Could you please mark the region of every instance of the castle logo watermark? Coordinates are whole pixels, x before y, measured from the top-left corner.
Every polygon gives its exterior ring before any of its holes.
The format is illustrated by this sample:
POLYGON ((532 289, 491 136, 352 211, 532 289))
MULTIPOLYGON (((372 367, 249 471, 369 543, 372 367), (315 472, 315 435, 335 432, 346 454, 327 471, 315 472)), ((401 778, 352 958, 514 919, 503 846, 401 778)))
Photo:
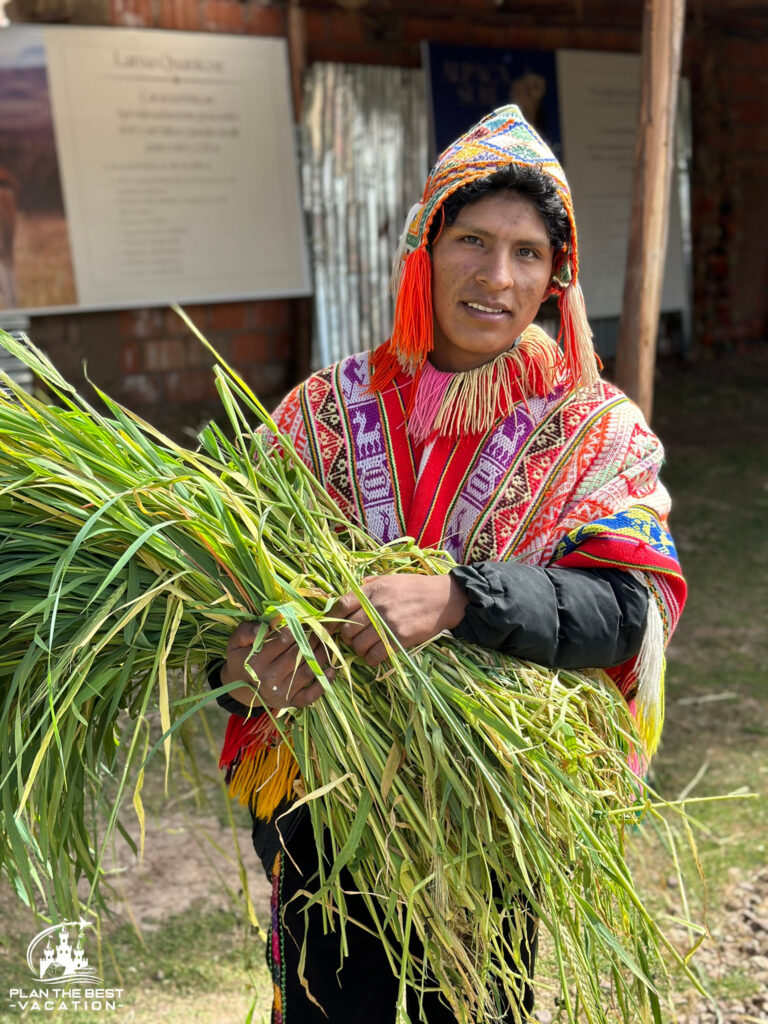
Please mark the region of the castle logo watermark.
POLYGON ((83 933, 91 924, 82 918, 78 921, 70 921, 46 928, 33 937, 27 948, 26 960, 33 984, 27 987, 11 988, 9 992, 10 1007, 21 1012, 77 1010, 115 1010, 123 1005, 120 1000, 124 989, 103 987, 101 979, 86 955, 83 933))

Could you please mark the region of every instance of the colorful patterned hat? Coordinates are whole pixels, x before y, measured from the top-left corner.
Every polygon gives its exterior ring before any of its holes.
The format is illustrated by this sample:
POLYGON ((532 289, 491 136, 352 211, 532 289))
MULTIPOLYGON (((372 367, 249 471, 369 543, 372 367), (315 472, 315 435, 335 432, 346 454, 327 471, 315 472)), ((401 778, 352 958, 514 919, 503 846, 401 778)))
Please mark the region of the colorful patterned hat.
POLYGON ((422 198, 411 210, 395 258, 392 279, 395 308, 393 331, 389 344, 378 349, 372 356, 373 387, 379 389, 391 381, 400 368, 414 374, 423 366, 433 346, 433 326, 431 261, 427 247, 430 227, 438 211, 451 194, 472 181, 489 176, 511 164, 536 168, 553 180, 570 222, 571 243, 554 257, 552 291, 557 294, 562 326, 558 340, 562 345, 566 372, 573 387, 589 384, 597 378, 597 363, 578 276, 577 234, 570 191, 562 168, 547 145, 525 119, 517 106, 509 105, 495 110, 442 152, 427 180, 422 198))

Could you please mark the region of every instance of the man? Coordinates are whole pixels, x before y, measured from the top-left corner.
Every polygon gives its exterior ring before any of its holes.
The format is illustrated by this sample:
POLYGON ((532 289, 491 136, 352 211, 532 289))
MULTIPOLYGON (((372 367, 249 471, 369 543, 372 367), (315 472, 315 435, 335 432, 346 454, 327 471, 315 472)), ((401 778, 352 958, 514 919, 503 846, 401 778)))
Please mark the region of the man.
MULTIPOLYGON (((391 338, 370 354, 356 355, 314 375, 286 398, 274 416, 347 517, 363 524, 381 543, 412 535, 423 546, 442 546, 460 563, 448 576, 391 575, 366 583, 366 596, 406 649, 444 632, 553 667, 606 668, 633 707, 650 755, 661 729, 664 645, 681 609, 686 591, 666 525, 669 497, 657 478, 663 450, 631 401, 599 378, 578 279, 578 248, 571 199, 561 167, 514 105, 497 110, 445 151, 429 176, 421 202, 412 210, 394 263, 395 321, 391 338), (544 298, 558 295, 562 348, 533 323, 544 298)), ((319 913, 306 922, 294 894, 311 886, 316 847, 305 815, 290 811, 292 783, 299 769, 276 742, 270 721, 258 708, 306 707, 322 697, 323 688, 299 655, 289 631, 276 629, 257 655, 250 655, 256 627, 245 623, 234 633, 213 684, 244 684, 219 701, 233 712, 222 757, 232 788, 254 811, 254 843, 273 882, 272 935, 268 955, 275 985, 273 1022, 394 1022, 397 985, 379 942, 360 927, 341 970, 337 934, 324 935, 319 913), (248 660, 259 681, 257 697, 245 664, 248 660), (307 963, 298 969, 303 944, 307 963)), ((385 647, 355 595, 341 595, 330 615, 342 640, 373 666, 386 659, 385 647)), ((507 1006, 505 1020, 518 1020, 531 1012, 535 927, 529 916, 525 972, 516 1006, 507 1006)), ((422 1003, 428 1024, 453 1023, 452 1012, 433 994, 422 1003)))

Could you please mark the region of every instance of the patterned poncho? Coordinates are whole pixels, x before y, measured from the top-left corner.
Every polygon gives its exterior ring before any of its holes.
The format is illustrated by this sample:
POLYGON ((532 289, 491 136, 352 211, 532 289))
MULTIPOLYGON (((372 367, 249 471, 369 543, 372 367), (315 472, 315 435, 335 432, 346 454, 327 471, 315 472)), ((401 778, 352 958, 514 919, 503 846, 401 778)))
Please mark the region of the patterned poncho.
MULTIPOLYGON (((347 518, 363 525, 381 544, 409 535, 421 546, 445 548, 459 563, 514 560, 534 566, 622 568, 633 573, 647 586, 651 598, 644 642, 638 657, 608 671, 634 711, 649 757, 656 748, 663 720, 664 649, 685 601, 685 585, 667 524, 670 497, 658 478, 664 451, 635 404, 605 380, 574 391, 561 379, 542 397, 519 394, 513 403, 507 386, 492 399, 480 392, 481 416, 467 417, 467 398, 455 397, 452 415, 445 415, 454 383, 464 384, 470 376, 431 371, 414 388, 414 377, 402 371, 383 392, 370 388, 370 355, 358 353, 314 375, 290 393, 276 411, 275 420, 347 518), (455 425, 472 421, 482 425, 471 434, 455 425)), ((232 715, 221 762, 229 771, 232 792, 251 804, 259 817, 268 817, 290 790, 298 769, 270 750, 267 716, 249 722, 232 715)), ((535 326, 522 338, 535 346, 555 345, 535 326)))

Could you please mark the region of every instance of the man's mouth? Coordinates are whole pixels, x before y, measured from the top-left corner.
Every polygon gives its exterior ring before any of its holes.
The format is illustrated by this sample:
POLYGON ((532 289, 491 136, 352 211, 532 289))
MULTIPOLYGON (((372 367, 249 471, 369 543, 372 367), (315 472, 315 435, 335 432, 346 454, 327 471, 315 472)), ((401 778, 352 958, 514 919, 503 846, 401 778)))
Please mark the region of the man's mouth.
POLYGON ((474 301, 468 301, 464 304, 470 308, 486 314, 492 314, 498 316, 502 316, 508 312, 505 308, 499 307, 490 307, 474 301))

